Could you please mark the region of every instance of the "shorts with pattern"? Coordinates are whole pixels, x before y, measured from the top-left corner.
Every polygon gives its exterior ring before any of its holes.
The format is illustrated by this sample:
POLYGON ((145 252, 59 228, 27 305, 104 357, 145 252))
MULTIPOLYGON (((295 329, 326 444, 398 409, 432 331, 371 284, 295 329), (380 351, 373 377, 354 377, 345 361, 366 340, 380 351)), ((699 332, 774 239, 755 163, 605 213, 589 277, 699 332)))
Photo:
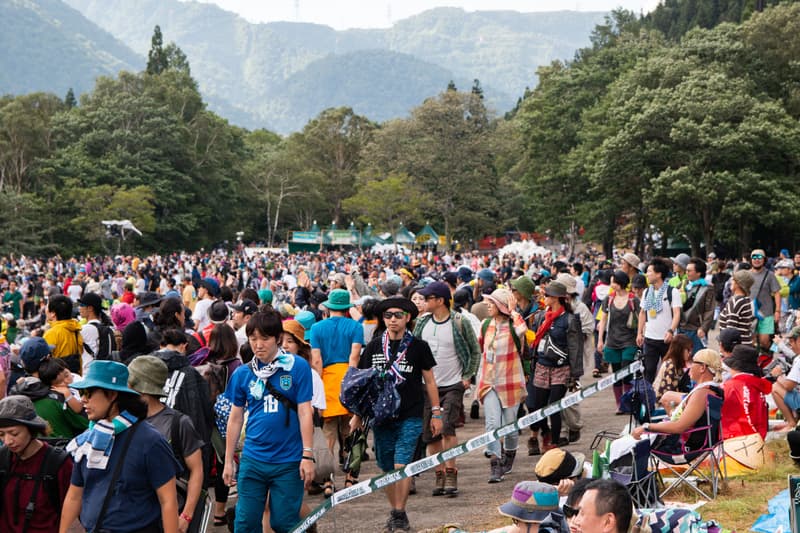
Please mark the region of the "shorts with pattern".
POLYGON ((533 380, 533 385, 538 388, 547 389, 554 385, 567 385, 571 374, 569 365, 565 365, 560 367, 550 367, 539 364, 537 364, 535 368, 533 380))
POLYGON ((393 470, 396 465, 405 465, 412 462, 419 438, 422 432, 422 418, 412 417, 391 422, 380 426, 376 426, 373 430, 377 465, 385 472, 393 470))
POLYGON ((456 427, 463 409, 463 399, 465 391, 464 384, 460 382, 454 385, 438 388, 439 398, 440 405, 442 409, 440 413, 442 417, 442 430, 441 435, 434 438, 430 429, 431 411, 431 407, 430 400, 426 393, 423 415, 423 441, 427 443, 438 441, 443 436, 456 436, 456 427))

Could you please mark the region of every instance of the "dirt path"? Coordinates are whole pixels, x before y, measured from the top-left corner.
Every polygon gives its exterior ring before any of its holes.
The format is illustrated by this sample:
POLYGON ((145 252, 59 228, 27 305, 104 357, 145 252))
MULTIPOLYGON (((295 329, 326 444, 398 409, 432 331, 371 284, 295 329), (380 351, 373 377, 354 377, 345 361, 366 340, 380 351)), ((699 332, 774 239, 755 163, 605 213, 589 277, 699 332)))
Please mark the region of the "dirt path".
MULTIPOLYGON (((477 531, 490 524, 498 524, 497 506, 508 500, 515 483, 523 480, 536 479, 533 472, 538 457, 528 457, 526 445, 527 435, 520 437, 520 451, 514 466, 513 472, 507 475, 505 481, 495 484, 488 484, 489 465, 481 450, 474 451, 458 459, 459 477, 459 496, 454 498, 436 497, 430 496, 434 481, 433 471, 425 472, 416 479, 418 493, 409 497, 408 514, 412 527, 415 531, 456 522, 471 531, 477 531)), ((318 523, 319 533, 372 533, 381 532, 389 513, 388 501, 382 491, 350 501, 331 509, 318 523)), ((567 447, 571 451, 581 452, 591 459, 590 446, 595 433, 605 430, 619 431, 628 421, 627 417, 614 415, 615 409, 613 394, 609 388, 581 402, 584 427, 581 440, 567 447)), ((468 420, 465 426, 459 430, 459 441, 462 442, 485 431, 482 418, 478 420, 468 420)), ((379 474, 376 462, 371 459, 362 467, 361 480, 379 474)), ((322 496, 305 497, 312 510, 323 501, 322 496)), ((224 533, 227 528, 209 528, 215 533, 224 533)))

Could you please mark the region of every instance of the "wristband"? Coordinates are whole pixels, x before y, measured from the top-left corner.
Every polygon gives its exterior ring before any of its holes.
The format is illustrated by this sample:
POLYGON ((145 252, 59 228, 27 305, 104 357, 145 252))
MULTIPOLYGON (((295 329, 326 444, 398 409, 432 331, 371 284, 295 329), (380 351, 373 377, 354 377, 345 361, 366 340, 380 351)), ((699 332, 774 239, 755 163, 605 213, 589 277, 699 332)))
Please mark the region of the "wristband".
POLYGON ((431 411, 442 411, 442 408, 439 406, 433 406, 432 408, 431 406, 431 411))
POLYGON ((185 513, 181 513, 178 517, 184 520, 188 523, 189 523, 192 521, 192 517, 185 513))
POLYGON ((432 415, 431 419, 442 419, 442 416, 440 415, 432 415))
POLYGON ((303 451, 306 452, 312 452, 313 454, 313 448, 305 447, 303 447, 303 451))
POLYGON ((313 462, 311 463, 315 463, 316 462, 314 458, 314 457, 304 455, 303 457, 302 455, 302 460, 307 460, 313 462))

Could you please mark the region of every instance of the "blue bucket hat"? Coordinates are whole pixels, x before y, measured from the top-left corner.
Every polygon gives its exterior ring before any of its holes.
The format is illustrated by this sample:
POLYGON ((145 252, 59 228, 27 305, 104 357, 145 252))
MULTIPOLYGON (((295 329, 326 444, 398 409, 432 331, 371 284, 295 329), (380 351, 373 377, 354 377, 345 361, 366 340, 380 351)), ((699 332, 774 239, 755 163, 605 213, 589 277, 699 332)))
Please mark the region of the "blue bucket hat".
POLYGON ((72 388, 78 389, 97 388, 140 395, 139 393, 133 390, 128 387, 129 373, 128 368, 123 364, 115 361, 99 360, 95 360, 89 366, 86 375, 79 381, 71 384, 72 388))
POLYGON ((301 311, 293 318, 301 325, 302 325, 305 331, 304 336, 304 340, 309 341, 310 339, 310 332, 311 328, 316 321, 316 317, 312 312, 308 311, 301 311))
POLYGON ((54 348, 54 346, 47 343, 43 337, 30 337, 23 343, 19 353, 19 357, 26 371, 31 372, 36 372, 41 364, 51 353, 54 348))

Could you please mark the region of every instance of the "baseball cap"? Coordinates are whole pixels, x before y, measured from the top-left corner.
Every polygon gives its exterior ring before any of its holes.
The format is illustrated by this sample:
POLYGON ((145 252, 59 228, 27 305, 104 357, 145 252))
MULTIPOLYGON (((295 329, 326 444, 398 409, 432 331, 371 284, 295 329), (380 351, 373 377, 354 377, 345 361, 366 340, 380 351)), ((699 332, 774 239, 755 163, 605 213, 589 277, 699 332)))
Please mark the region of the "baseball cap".
POLYGON ((241 312, 245 315, 251 315, 255 314, 258 310, 258 305, 250 299, 243 299, 238 303, 232 306, 233 311, 241 312))
POLYGON ((451 293, 449 285, 446 282, 438 281, 430 284, 418 291, 418 293, 426 297, 431 296, 444 298, 449 300, 451 297, 451 293))

